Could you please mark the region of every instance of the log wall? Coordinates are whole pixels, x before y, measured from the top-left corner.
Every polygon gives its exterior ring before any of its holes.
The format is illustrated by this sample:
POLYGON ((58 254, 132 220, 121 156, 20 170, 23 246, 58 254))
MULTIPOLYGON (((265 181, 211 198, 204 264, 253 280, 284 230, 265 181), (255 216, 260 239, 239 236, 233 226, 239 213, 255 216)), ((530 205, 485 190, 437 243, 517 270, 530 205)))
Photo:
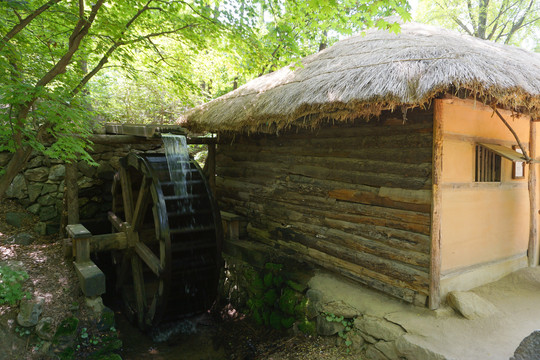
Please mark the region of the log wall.
POLYGON ((425 302, 429 286, 432 136, 433 114, 431 110, 408 112, 405 125, 401 115, 383 114, 379 120, 369 122, 361 121, 346 125, 323 127, 314 131, 299 130, 277 135, 226 136, 220 133, 220 143, 217 148, 216 173, 217 196, 221 209, 243 215, 249 220, 248 233, 250 238, 272 245, 305 260, 342 274, 364 284, 410 302, 425 302))

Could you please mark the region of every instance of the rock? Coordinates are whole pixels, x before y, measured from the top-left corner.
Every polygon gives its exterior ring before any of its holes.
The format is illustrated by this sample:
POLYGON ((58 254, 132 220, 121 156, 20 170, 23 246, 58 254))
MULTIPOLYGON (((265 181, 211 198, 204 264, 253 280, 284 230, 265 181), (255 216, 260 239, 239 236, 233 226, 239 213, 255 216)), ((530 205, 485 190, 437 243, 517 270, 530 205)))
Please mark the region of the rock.
POLYGON ((27 222, 31 220, 31 216, 25 213, 17 212, 10 212, 6 213, 6 222, 12 226, 18 228, 22 227, 23 223, 27 222))
POLYGON ((38 235, 42 235, 43 236, 47 234, 47 224, 43 222, 39 222, 34 226, 34 230, 38 235))
POLYGON ((39 212, 39 217, 41 221, 47 221, 55 218, 58 214, 56 208, 53 206, 45 206, 41 208, 39 212))
POLYGON ((20 311, 17 317, 17 322, 20 326, 25 327, 30 327, 34 326, 38 323, 38 319, 42 312, 43 303, 45 298, 39 297, 38 298, 30 300, 25 299, 21 300, 20 307, 20 311))
POLYGON ((27 185, 25 177, 21 174, 17 174, 10 185, 6 191, 6 197, 10 198, 14 198, 21 199, 25 197, 27 193, 27 185))
POLYGON ((46 229, 45 231, 46 235, 50 235, 58 233, 60 229, 60 225, 55 223, 53 224, 46 224, 46 229))
POLYGON ((400 326, 383 319, 366 315, 362 318, 355 319, 354 323, 354 327, 362 332, 367 334, 376 339, 388 341, 394 341, 405 333, 404 329, 400 326))
POLYGON ((30 181, 39 182, 43 182, 47 180, 49 176, 49 169, 45 167, 41 167, 37 168, 26 170, 24 174, 26 179, 30 181))
POLYGON ((20 233, 15 235, 14 235, 7 239, 7 242, 10 243, 18 245, 28 245, 32 244, 35 240, 33 236, 27 233, 20 233))
POLYGON ((58 186, 57 184, 45 183, 42 188, 41 195, 45 195, 50 193, 55 192, 58 190, 58 186))
POLYGON ((352 352, 357 354, 361 352, 364 348, 365 340, 361 335, 353 331, 352 331, 348 333, 348 338, 351 342, 351 343, 350 347, 352 352))
POLYGON ((77 184, 79 189, 87 189, 92 188, 95 184, 95 180, 92 178, 88 178, 90 177, 83 176, 78 179, 77 184))
POLYGON ((323 300, 323 294, 321 291, 313 289, 308 289, 306 293, 306 298, 308 299, 307 310, 307 318, 312 319, 319 315, 321 311, 321 304, 323 300))
POLYGON ((353 318, 359 315, 359 311, 355 308, 344 302, 340 300, 338 301, 334 301, 326 303, 322 306, 322 312, 330 314, 333 314, 337 316, 342 316, 345 318, 353 318))
POLYGON ((324 315, 319 315, 317 318, 316 324, 317 328, 317 332, 319 335, 326 336, 330 336, 334 335, 343 330, 344 330, 345 326, 341 323, 340 322, 328 321, 324 315))
POLYGON ((398 355, 396 347, 395 342, 378 341, 374 346, 389 359, 398 359, 398 355))
POLYGON ((28 194, 30 201, 34 202, 38 198, 41 193, 43 188, 43 184, 39 183, 30 183, 32 184, 28 185, 28 194))
POLYGON ((57 200, 56 197, 51 194, 47 194, 38 198, 37 202, 41 205, 44 206, 48 206, 53 205, 55 204, 57 200))
POLYGON ((35 168, 39 167, 43 165, 43 161, 44 157, 42 156, 36 156, 32 158, 31 158, 27 164, 26 167, 28 169, 35 168))
POLYGON ((61 181, 65 176, 65 166, 61 164, 57 164, 59 165, 53 165, 50 170, 48 178, 49 181, 61 181))
POLYGON ((53 339, 55 331, 53 321, 53 319, 49 317, 45 317, 41 319, 40 319, 37 324, 35 330, 36 333, 40 339, 49 341, 53 339))
POLYGON ((102 311, 96 326, 99 331, 109 331, 110 329, 115 327, 115 322, 114 311, 107 307, 104 307, 102 311))
POLYGON ((369 345, 371 346, 368 346, 366 352, 365 351, 365 356, 367 359, 374 360, 388 360, 388 358, 380 351, 373 345, 369 345))
POLYGON ((452 291, 447 296, 447 303, 455 310, 469 320, 490 317, 498 312, 497 308, 491 303, 483 298, 472 292, 452 291))
POLYGON ((100 209, 100 205, 96 203, 92 202, 88 202, 85 206, 81 206, 80 209, 80 218, 83 219, 89 219, 94 217, 100 209))
POLYGON ((90 308, 96 315, 101 315, 105 307, 102 300, 101 296, 96 296, 94 297, 87 297, 85 298, 85 302, 86 306, 90 308))
POLYGON ((12 155, 12 153, 8 152, 0 152, 0 167, 3 167, 7 165, 11 159, 12 155))
POLYGON ((535 330, 522 341, 517 348, 513 357, 509 360, 540 360, 540 330, 535 330))
POLYGON ((396 341, 396 348, 399 356, 407 359, 424 360, 446 360, 446 357, 429 349, 425 347, 425 345, 418 341, 417 337, 407 334, 405 334, 396 341))
POLYGON ((79 161, 77 165, 79 171, 85 176, 91 178, 95 175, 97 169, 96 167, 89 164, 88 162, 84 161, 79 161))
POLYGON ((37 203, 31 205, 26 209, 30 212, 35 215, 37 215, 38 214, 41 207, 41 205, 37 203))
POLYGON ((98 178, 106 180, 112 180, 114 176, 115 172, 114 168, 107 162, 101 162, 98 167, 97 170, 97 174, 98 178))

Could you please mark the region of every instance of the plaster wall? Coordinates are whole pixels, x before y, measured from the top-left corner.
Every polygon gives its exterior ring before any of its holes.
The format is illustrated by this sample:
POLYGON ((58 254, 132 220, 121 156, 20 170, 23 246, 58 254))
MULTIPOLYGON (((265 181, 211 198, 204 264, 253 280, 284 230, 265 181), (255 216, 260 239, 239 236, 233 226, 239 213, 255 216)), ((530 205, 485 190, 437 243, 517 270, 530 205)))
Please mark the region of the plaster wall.
MULTIPOLYGON (((527 184, 527 172, 524 179, 512 179, 512 162, 502 157, 500 182, 474 182, 475 158, 475 147, 477 143, 491 143, 511 147, 517 144, 512 134, 490 108, 470 100, 448 99, 443 100, 442 117, 444 135, 443 140, 441 229, 442 233, 441 254, 441 272, 442 276, 521 255, 527 251, 529 224, 529 202, 527 184)), ((530 118, 524 116, 514 117, 508 111, 500 111, 516 132, 524 145, 528 147, 530 118)))

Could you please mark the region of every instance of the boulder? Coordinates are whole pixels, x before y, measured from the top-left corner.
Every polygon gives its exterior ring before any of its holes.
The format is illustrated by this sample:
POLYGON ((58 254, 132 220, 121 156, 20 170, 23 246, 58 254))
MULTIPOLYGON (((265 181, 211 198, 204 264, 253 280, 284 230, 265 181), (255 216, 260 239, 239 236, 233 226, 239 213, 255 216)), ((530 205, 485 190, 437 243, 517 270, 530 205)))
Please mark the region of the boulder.
POLYGON ((27 233, 19 233, 8 238, 6 242, 18 245, 28 245, 32 244, 35 240, 33 236, 27 233))
POLYGON ((14 198, 21 199, 25 197, 27 193, 28 188, 27 187, 27 183, 25 177, 21 174, 17 174, 10 185, 6 191, 6 197, 10 198, 14 198))
POLYGON ((107 162, 102 161, 99 165, 97 169, 97 174, 98 178, 106 180, 112 180, 114 176, 115 172, 114 168, 107 162))
POLYGON ((41 319, 38 322, 36 326, 35 331, 39 338, 43 340, 50 341, 53 339, 55 331, 53 321, 53 319, 49 317, 45 317, 41 319))
POLYGON ((361 313, 357 309, 342 301, 338 300, 339 301, 333 301, 326 303, 322 306, 322 312, 330 314, 333 314, 337 316, 342 316, 345 318, 353 318, 359 315, 361 313))
POLYGON ((427 348, 415 335, 405 334, 396 341, 396 346, 397 352, 401 358, 420 360, 446 360, 445 356, 439 353, 433 351, 427 348))
POLYGON ((96 326, 99 331, 108 331, 115 327, 115 322, 114 311, 107 307, 104 307, 100 314, 99 319, 97 322, 96 326))
POLYGON ((28 161, 26 168, 28 169, 35 168, 39 167, 43 165, 43 161, 44 157, 42 156, 35 156, 28 161))
POLYGON ((55 218, 58 214, 56 208, 53 206, 45 206, 41 208, 39 212, 39 217, 41 221, 47 221, 55 218))
POLYGON ((57 200, 56 197, 50 194, 46 194, 38 198, 37 202, 41 205, 44 206, 48 206, 53 205, 55 204, 57 200))
POLYGON ((39 222, 34 226, 34 230, 38 235, 42 235, 43 236, 47 234, 47 224, 43 222, 39 222))
POLYGON ((22 227, 23 223, 27 222, 31 220, 31 216, 29 214, 20 212, 9 212, 5 214, 6 218, 6 222, 10 225, 15 227, 18 228, 22 227))
POLYGON ((28 185, 28 195, 31 202, 34 202, 38 198, 41 193, 43 188, 43 184, 39 183, 30 183, 32 184, 28 185))
POLYGON ((12 155, 12 153, 8 152, 0 152, 0 167, 3 167, 7 165, 11 159, 12 155))
POLYGON ((57 184, 47 183, 42 186, 41 196, 42 195, 48 194, 54 192, 55 192, 58 190, 58 186, 57 184))
POLYGON ((535 330, 520 343, 515 352, 513 357, 509 360, 540 360, 540 330, 535 330))
POLYGON ((332 336, 345 329, 345 327, 341 322, 329 321, 328 321, 324 315, 319 315, 316 322, 317 332, 319 335, 326 336, 332 336))
POLYGON ((39 182, 43 182, 47 180, 49 176, 49 169, 45 167, 41 167, 37 168, 26 170, 24 174, 26 179, 30 181, 39 182))
POLYGON ((88 162, 82 160, 80 161, 79 161, 77 165, 78 169, 84 176, 92 178, 95 174, 97 169, 96 167, 89 164, 88 162))
POLYGON ((37 203, 31 205, 26 209, 30 212, 35 215, 37 215, 38 214, 41 207, 41 205, 37 203))
POLYGON ((381 318, 370 316, 364 316, 363 318, 359 318, 355 319, 354 323, 354 327, 362 332, 367 334, 376 339, 387 341, 394 341, 405 333, 404 329, 400 326, 396 324, 390 322, 381 318))
POLYGON ((56 164, 58 165, 53 165, 50 170, 48 178, 49 181, 61 181, 65 176, 65 166, 61 164, 56 164))
POLYGON ((497 313, 498 311, 496 307, 491 303, 483 298, 472 292, 454 291, 447 294, 447 301, 450 306, 466 318, 470 320, 489 317, 497 313))
POLYGON ((21 300, 20 308, 20 312, 17 316, 17 322, 20 326, 25 327, 31 327, 36 325, 41 314, 44 301, 44 298, 38 297, 39 298, 29 300, 25 299, 21 300))
POLYGON ((373 360, 388 360, 388 358, 379 350, 373 345, 369 345, 371 346, 368 346, 365 353, 365 357, 368 359, 373 360))

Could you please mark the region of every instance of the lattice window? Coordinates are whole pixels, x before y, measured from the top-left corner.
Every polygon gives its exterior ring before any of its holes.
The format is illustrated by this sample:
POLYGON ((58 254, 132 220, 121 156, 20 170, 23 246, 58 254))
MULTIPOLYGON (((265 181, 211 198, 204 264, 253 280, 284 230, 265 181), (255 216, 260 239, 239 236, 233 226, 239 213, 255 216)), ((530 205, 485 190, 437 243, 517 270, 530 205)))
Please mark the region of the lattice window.
POLYGON ((481 145, 476 145, 475 177, 475 182, 501 182, 501 156, 481 145))

